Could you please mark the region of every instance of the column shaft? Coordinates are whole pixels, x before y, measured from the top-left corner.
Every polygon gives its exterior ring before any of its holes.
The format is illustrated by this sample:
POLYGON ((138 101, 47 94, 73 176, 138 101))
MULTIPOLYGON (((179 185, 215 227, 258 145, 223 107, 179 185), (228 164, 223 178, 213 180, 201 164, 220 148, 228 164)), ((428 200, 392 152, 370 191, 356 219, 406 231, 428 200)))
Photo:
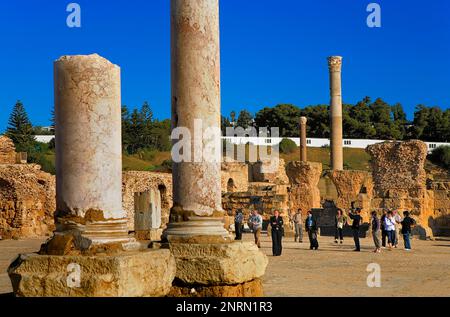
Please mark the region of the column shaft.
POLYGON ((300 120, 300 161, 305 162, 307 162, 307 139, 306 130, 307 118, 305 117, 301 117, 300 120))
POLYGON ((120 68, 97 55, 87 56, 65 56, 54 62, 54 79, 56 130, 56 170, 57 196, 56 229, 57 233, 77 232, 95 244, 124 241, 128 238, 126 213, 122 208, 122 169, 120 68))
POLYGON ((332 170, 343 170, 343 139, 342 116, 342 100, 341 75, 342 57, 337 56, 333 56, 328 59, 330 75, 330 91, 331 99, 330 106, 331 128, 331 166, 332 170))
MULTIPOLYGON (((171 35, 172 81, 172 128, 187 128, 191 135, 191 162, 173 163, 173 193, 174 207, 171 212, 171 224, 167 230, 167 235, 226 235, 221 222, 223 215, 221 196, 221 171, 220 154, 216 162, 197 156, 202 153, 202 148, 208 140, 196 142, 195 138, 200 139, 207 129, 215 129, 220 132, 221 117, 220 110, 220 52, 219 29, 219 0, 171 0, 171 35), (176 222, 187 222, 176 226, 176 222)), ((221 143, 220 134, 213 137, 215 143, 219 148, 221 143)))

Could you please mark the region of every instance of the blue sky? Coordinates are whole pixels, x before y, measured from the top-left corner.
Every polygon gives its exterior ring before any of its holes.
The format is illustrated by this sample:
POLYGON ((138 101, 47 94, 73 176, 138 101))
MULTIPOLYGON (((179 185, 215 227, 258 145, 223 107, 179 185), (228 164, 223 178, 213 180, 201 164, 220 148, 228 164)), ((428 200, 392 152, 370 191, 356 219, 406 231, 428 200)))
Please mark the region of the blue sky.
MULTIPOLYGON (((417 103, 446 108, 450 107, 450 0, 411 1, 401 0, 221 0, 222 96, 222 111, 226 116, 233 110, 247 109, 254 112, 265 106, 273 106, 279 103, 292 103, 302 107, 310 104, 329 103, 328 76, 326 57, 330 55, 344 55, 343 78, 344 102, 353 103, 366 96, 381 97, 390 103, 402 102, 410 119, 417 103), (366 7, 371 2, 380 3, 382 10, 382 28, 368 28, 366 7)), ((17 99, 23 101, 34 125, 48 125, 53 103, 53 61, 62 55, 98 53, 122 67, 122 103, 131 107, 140 106, 146 99, 150 103, 156 116, 161 119, 170 117, 170 0, 73 0, 81 5, 82 28, 73 29, 66 27, 66 7, 71 1, 53 0, 0 1, 0 131, 4 130, 11 109, 17 99)))

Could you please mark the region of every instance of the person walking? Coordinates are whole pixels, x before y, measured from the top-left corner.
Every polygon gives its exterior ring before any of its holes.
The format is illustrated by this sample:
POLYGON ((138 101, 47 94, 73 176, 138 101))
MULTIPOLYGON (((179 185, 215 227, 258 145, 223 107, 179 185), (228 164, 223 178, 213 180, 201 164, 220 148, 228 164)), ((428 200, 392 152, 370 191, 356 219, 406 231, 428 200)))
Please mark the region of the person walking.
POLYGON ((308 212, 305 224, 305 230, 307 231, 310 243, 310 249, 313 250, 313 249, 318 250, 319 246, 317 235, 318 229, 317 222, 311 211, 308 211, 308 212))
POLYGON ((381 242, 380 235, 381 227, 381 223, 380 219, 378 219, 376 211, 372 211, 371 216, 371 222, 372 236, 374 241, 375 247, 374 253, 380 253, 381 251, 381 242))
POLYGON ((260 237, 262 229, 262 221, 263 223, 262 216, 257 212, 259 211, 255 210, 252 213, 252 215, 249 222, 250 222, 254 236, 255 242, 258 248, 261 248, 260 237))
POLYGON ((383 211, 383 215, 382 215, 380 220, 381 224, 381 233, 382 247, 384 248, 386 247, 387 233, 386 229, 385 228, 385 219, 387 216, 387 211, 385 208, 383 211))
POLYGON ((404 244, 406 252, 411 250, 411 244, 410 240, 411 232, 411 227, 415 225, 416 221, 412 218, 411 219, 409 211, 404 211, 403 216, 404 214, 404 218, 401 222, 402 227, 401 232, 403 236, 404 244))
POLYGON ((241 209, 238 209, 236 212, 234 220, 235 224, 235 240, 242 240, 243 218, 243 213, 241 209))
POLYGON ((340 244, 343 244, 343 239, 344 241, 343 235, 343 231, 344 227, 347 222, 347 218, 342 210, 343 209, 337 209, 337 213, 335 217, 335 243, 338 244, 340 240, 340 244))
POLYGON ((401 225, 402 219, 400 215, 396 209, 393 213, 394 220, 395 222, 394 241, 393 246, 394 244, 394 248, 396 248, 398 247, 400 231, 400 227, 401 225))
POLYGON ((280 215, 278 210, 274 210, 274 217, 273 215, 270 219, 271 230, 272 240, 272 246, 273 256, 281 256, 282 252, 282 243, 283 229, 284 223, 282 218, 280 215))
POLYGON ((388 250, 392 250, 393 244, 394 246, 395 232, 395 220, 393 216, 393 212, 389 210, 385 218, 385 227, 387 235, 388 241, 388 250))
POLYGON ((295 234, 295 238, 294 242, 297 242, 297 239, 301 244, 303 241, 303 227, 302 214, 302 210, 300 209, 299 208, 292 218, 293 224, 294 224, 295 234))
POLYGON ((349 215, 349 217, 353 220, 352 225, 353 236, 355 244, 355 250, 353 251, 360 252, 360 251, 359 230, 362 219, 360 215, 361 209, 357 208, 354 212, 353 214, 352 211, 349 215))

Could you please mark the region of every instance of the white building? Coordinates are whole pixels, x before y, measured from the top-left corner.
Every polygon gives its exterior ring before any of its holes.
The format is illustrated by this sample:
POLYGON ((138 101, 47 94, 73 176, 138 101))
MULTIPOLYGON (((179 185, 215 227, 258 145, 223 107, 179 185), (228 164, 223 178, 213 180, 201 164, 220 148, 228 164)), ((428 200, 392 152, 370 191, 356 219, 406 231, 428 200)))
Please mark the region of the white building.
MULTIPOLYGON (((265 138, 261 137, 223 137, 223 139, 233 144, 240 145, 249 143, 254 145, 265 146, 276 145, 280 143, 284 138, 273 138, 269 137, 265 138)), ((385 142, 385 140, 361 139, 343 139, 343 147, 350 148, 356 148, 365 149, 367 146, 379 143, 385 142)), ((310 147, 326 147, 330 146, 330 139, 314 138, 307 138, 307 145, 310 147)), ((440 146, 450 146, 450 143, 429 142, 425 142, 427 145, 429 153, 434 149, 440 146)), ((286 138, 295 142, 300 147, 300 138, 286 138)))

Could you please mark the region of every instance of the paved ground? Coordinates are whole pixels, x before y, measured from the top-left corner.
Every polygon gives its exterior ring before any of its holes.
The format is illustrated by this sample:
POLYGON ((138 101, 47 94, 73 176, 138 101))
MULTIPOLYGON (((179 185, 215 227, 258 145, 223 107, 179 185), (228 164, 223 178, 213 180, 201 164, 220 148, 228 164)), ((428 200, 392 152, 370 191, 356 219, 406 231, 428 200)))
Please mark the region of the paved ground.
MULTIPOLYGON (((266 275, 263 279, 266 296, 450 296, 450 240, 425 241, 413 240, 413 251, 407 252, 402 249, 398 249, 377 254, 372 253, 372 241, 368 239, 362 239, 362 253, 352 252, 353 246, 349 238, 342 247, 334 245, 333 239, 326 237, 320 237, 319 241, 321 246, 318 251, 311 251, 307 243, 300 244, 292 242, 292 238, 285 238, 284 243, 284 248, 282 257, 271 257, 271 243, 269 237, 263 237, 263 250, 269 257, 269 264, 266 275), (367 283, 367 265, 374 262, 381 266, 381 288, 368 288, 367 283)), ((27 240, 23 241, 0 241, 0 294, 8 293, 12 291, 6 269, 9 264, 17 254, 36 251, 43 240, 27 240)), ((252 240, 251 234, 244 234, 245 240, 252 240)))

